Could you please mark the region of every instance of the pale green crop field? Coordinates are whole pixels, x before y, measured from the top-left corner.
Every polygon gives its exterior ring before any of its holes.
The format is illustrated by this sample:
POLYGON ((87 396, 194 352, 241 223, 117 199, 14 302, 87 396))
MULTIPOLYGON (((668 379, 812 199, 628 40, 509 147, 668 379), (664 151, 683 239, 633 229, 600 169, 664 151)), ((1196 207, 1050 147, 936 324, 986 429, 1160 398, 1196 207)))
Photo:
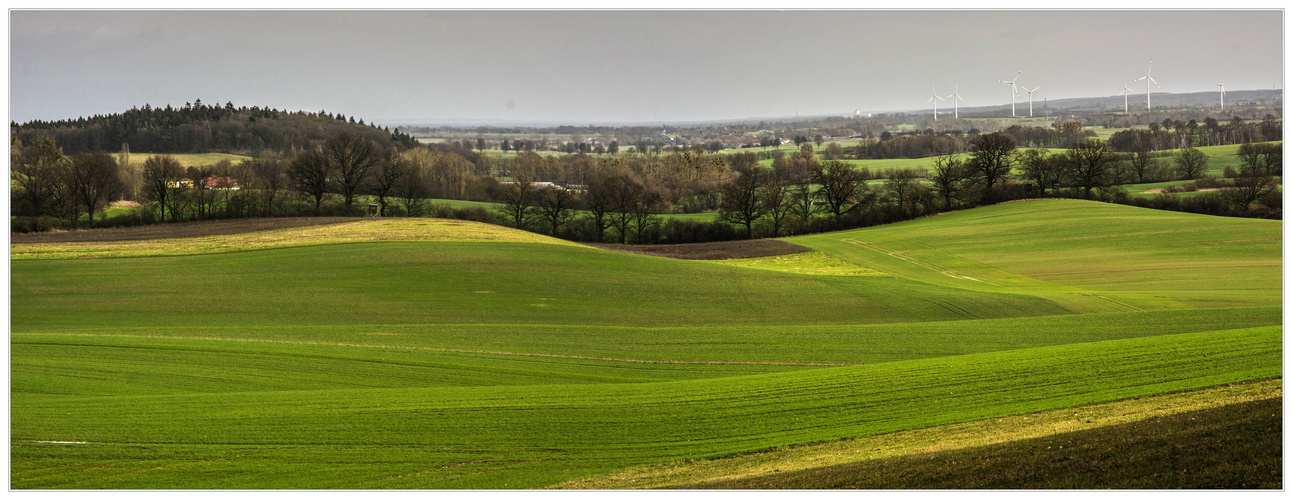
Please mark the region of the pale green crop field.
MULTIPOLYGON (((178 160, 183 167, 196 166, 204 166, 214 164, 223 160, 227 160, 235 164, 245 160, 251 160, 253 157, 241 155, 224 153, 194 153, 192 154, 168 154, 178 160)), ((156 154, 132 152, 129 156, 130 164, 142 164, 148 160, 151 156, 161 156, 165 154, 156 154)))
POLYGON ((1044 200, 1003 204, 877 227, 786 239, 814 249, 812 253, 725 262, 687 261, 602 250, 495 226, 437 219, 380 220, 214 237, 75 245, 11 245, 11 489, 542 488, 643 467, 682 467, 690 460, 740 456, 769 449, 996 419, 1282 376, 1282 235, 1279 221, 1218 218, 1072 200, 1044 200))

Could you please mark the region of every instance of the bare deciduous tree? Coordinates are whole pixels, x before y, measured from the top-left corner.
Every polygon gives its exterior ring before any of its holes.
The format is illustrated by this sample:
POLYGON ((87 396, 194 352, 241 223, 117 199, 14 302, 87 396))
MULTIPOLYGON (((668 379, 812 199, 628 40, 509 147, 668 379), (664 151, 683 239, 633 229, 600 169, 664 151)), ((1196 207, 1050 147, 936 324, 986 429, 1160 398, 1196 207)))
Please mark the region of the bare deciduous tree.
POLYGON ((276 203, 280 198, 279 194, 285 189, 287 182, 286 172, 282 161, 270 158, 256 158, 250 162, 250 169, 255 180, 254 186, 256 187, 259 198, 258 210, 264 215, 271 216, 276 213, 276 203))
POLYGON ((1005 134, 999 132, 988 134, 982 134, 971 141, 968 149, 971 155, 968 165, 984 187, 983 200, 990 203, 995 197, 993 189, 999 183, 1009 177, 1014 164, 1016 147, 1014 141, 1005 134))
POLYGON ((61 153, 52 139, 41 139, 35 140, 24 148, 16 138, 11 143, 11 183, 21 189, 20 198, 27 201, 36 215, 50 213, 49 208, 50 199, 54 194, 57 172, 63 167, 67 160, 61 153))
POLYGON ((953 201, 957 194, 964 189, 966 181, 971 175, 962 159, 953 154, 943 154, 933 157, 933 172, 930 178, 935 192, 944 199, 944 210, 951 210, 953 206, 953 201))
POLYGON ((1040 195, 1044 197, 1047 189, 1053 187, 1056 181, 1060 181, 1064 170, 1064 166, 1060 159, 1048 154, 1045 149, 1037 148, 1030 148, 1018 153, 1018 162, 1021 168, 1023 178, 1036 184, 1040 191, 1040 195))
POLYGON ((499 191, 502 204, 498 211, 511 221, 514 227, 521 229, 525 229, 534 216, 533 206, 537 194, 533 183, 523 177, 512 182, 503 184, 499 191))
POLYGON ((1259 200, 1275 189, 1278 184, 1274 175, 1262 165, 1257 167, 1244 165, 1238 175, 1233 179, 1234 187, 1229 189, 1222 190, 1222 196, 1228 201, 1241 209, 1246 209, 1255 201, 1259 200))
POLYGON ((786 219, 790 217, 794 204, 792 193, 792 186, 789 178, 782 174, 774 172, 766 178, 764 187, 760 195, 760 200, 765 208, 768 220, 773 230, 773 238, 780 237, 780 229, 785 226, 786 219))
POLYGON ((554 236, 559 233, 560 228, 572 220, 576 213, 574 209, 577 204, 576 192, 562 185, 540 188, 538 195, 538 202, 540 214, 548 223, 554 236))
POLYGON ((370 140, 345 133, 341 133, 325 141, 322 151, 337 177, 336 181, 340 186, 346 208, 352 207, 354 194, 365 181, 370 170, 380 163, 381 157, 376 144, 370 140))
POLYGON ((607 197, 607 218, 609 226, 615 228, 619 233, 620 244, 626 243, 629 228, 645 194, 645 188, 639 183, 625 175, 616 175, 603 180, 603 188, 607 197))
POLYGON ((889 171, 885 186, 889 191, 897 209, 903 218, 907 218, 917 211, 917 199, 916 192, 919 185, 918 181, 922 176, 916 170, 908 168, 897 168, 889 171))
POLYGON ((767 175, 761 168, 753 168, 743 172, 735 179, 724 187, 719 207, 719 220, 735 224, 744 225, 747 230, 746 238, 752 238, 752 225, 766 213, 766 208, 761 200, 760 193, 764 186, 767 175))
POLYGON ((854 169, 852 165, 842 161, 831 160, 822 163, 821 169, 817 171, 814 179, 819 186, 815 194, 820 199, 826 204, 827 209, 837 221, 844 215, 861 209, 864 198, 860 191, 867 189, 864 183, 870 175, 864 170, 854 169))
POLYGON ((370 189, 370 193, 378 197, 379 215, 385 217, 388 203, 387 198, 391 196, 402 178, 407 174, 408 166, 402 155, 395 151, 391 151, 379 162, 373 174, 370 189))
MULTIPOLYGON (((150 156, 144 163, 143 170, 145 182, 149 189, 151 195, 161 209, 161 219, 166 220, 167 207, 171 206, 169 198, 175 189, 171 183, 178 181, 184 176, 184 171, 179 161, 168 155, 150 156)), ((172 220, 178 215, 172 210, 172 220)))
POLYGON ((1192 147, 1188 147, 1180 150, 1172 156, 1179 179, 1190 180, 1200 177, 1205 170, 1209 158, 1206 154, 1192 147))
POLYGON ((314 210, 316 216, 320 213, 322 200, 325 196, 331 168, 327 157, 321 152, 317 150, 307 150, 297 155, 292 161, 288 170, 287 175, 295 189, 314 199, 314 210))
POLYGON ((82 207, 84 207, 92 223, 94 219, 94 213, 114 196, 120 193, 123 187, 120 178, 119 166, 113 157, 103 151, 77 153, 71 157, 66 178, 66 189, 70 189, 72 198, 82 207))
POLYGON ((1073 185, 1084 189, 1086 198, 1090 198, 1093 189, 1118 185, 1120 181, 1116 168, 1119 158, 1105 142, 1097 139, 1088 139, 1075 144, 1064 153, 1066 176, 1073 185))

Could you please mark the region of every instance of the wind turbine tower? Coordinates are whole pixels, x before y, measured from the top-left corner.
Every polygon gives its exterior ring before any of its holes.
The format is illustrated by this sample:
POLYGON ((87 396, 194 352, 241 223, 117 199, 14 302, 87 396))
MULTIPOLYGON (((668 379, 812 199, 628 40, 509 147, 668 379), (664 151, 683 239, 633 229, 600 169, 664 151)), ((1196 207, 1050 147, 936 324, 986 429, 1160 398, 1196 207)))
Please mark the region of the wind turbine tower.
POLYGON ((1032 103, 1032 94, 1041 87, 1036 87, 1030 90, 1026 87, 1022 88, 1027 92, 1029 97, 1029 116, 1031 117, 1033 116, 1032 103))
POLYGON ((933 85, 931 85, 931 89, 932 95, 930 99, 925 102, 934 102, 934 120, 937 121, 937 104, 936 100, 946 100, 942 97, 937 96, 933 85))
POLYGON ((1128 109, 1128 97, 1132 90, 1126 85, 1126 81, 1124 81, 1124 90, 1118 95, 1124 95, 1124 114, 1127 115, 1129 114, 1128 109))
POLYGON ((1226 80, 1221 83, 1217 84, 1220 88, 1220 94, 1221 112, 1224 112, 1224 84, 1226 80))
POLYGON ((1150 75, 1152 72, 1152 59, 1149 64, 1149 69, 1146 76, 1139 78, 1133 81, 1149 80, 1146 82, 1147 88, 1147 110, 1151 110, 1151 105, 1150 98, 1151 90, 1149 86, 1151 81, 1157 87, 1162 88, 1157 83, 1150 75))
POLYGON ((963 99, 958 95, 959 87, 959 83, 954 89, 954 93, 946 97, 952 100, 954 104, 954 118, 959 120, 959 108, 957 104, 958 100, 963 102, 963 99))
POLYGON ((999 79, 999 83, 1003 83, 1011 85, 1012 108, 1012 117, 1016 116, 1015 115, 1015 99, 1019 96, 1019 92, 1015 82, 1020 74, 1023 72, 1020 69, 1015 78, 1010 81, 1000 80, 999 79))

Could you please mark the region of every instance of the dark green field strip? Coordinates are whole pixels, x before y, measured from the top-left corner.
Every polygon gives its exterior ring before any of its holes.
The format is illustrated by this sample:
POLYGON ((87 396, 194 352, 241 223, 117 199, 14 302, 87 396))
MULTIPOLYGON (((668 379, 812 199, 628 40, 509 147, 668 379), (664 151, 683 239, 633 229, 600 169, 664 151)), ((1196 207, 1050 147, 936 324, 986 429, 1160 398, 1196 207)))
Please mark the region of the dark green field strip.
MULTIPOLYGON (((459 374, 457 368, 477 366, 461 357, 442 358, 435 352, 427 353, 427 366, 446 363, 445 383, 463 376, 495 384, 495 371, 509 365, 500 360, 530 357, 557 357, 553 359, 516 360, 517 366, 556 372, 549 376, 594 379, 599 376, 634 378, 694 378, 729 375, 743 371, 796 369, 792 366, 721 366, 725 364, 814 365, 862 364, 1158 335, 1275 325, 1282 324, 1281 307, 1250 307, 1046 316, 982 320, 833 326, 668 327, 653 328, 568 325, 348 325, 321 326, 128 328, 84 326, 61 334, 12 334, 14 366, 42 366, 51 362, 46 356, 22 354, 16 343, 29 341, 130 346, 153 338, 201 341, 219 351, 256 353, 277 343, 310 346, 342 359, 392 356, 421 358, 422 353, 370 354, 362 350, 430 349, 458 355, 486 355, 479 374, 459 374), (641 366, 645 363, 673 364, 667 367, 641 366), (574 369, 565 362, 588 368, 574 369)), ((218 365, 224 362, 214 359, 204 362, 218 365)), ((537 381, 545 375, 533 374, 537 381)))
POLYGON ((870 461, 777 474, 745 479, 678 486, 682 488, 755 489, 979 489, 1282 489, 1282 399, 1267 399, 1047 437, 991 446, 870 461))
POLYGON ((72 329, 89 324, 99 327, 168 327, 262 325, 306 326, 311 325, 414 323, 506 323, 683 326, 779 324, 841 324, 928 321, 1056 314, 1069 312, 1045 299, 1002 293, 976 293, 896 279, 815 277, 559 245, 510 243, 390 242, 293 248, 218 255, 96 260, 16 261, 11 264, 11 328, 17 332, 72 329))
MULTIPOLYGON (((303 391, 155 396, 16 398, 12 404, 11 438, 13 446, 11 479, 39 468, 52 475, 114 465, 122 445, 183 447, 193 451, 190 460, 173 460, 177 465, 125 476, 104 472, 116 487, 183 487, 201 481, 207 460, 220 461, 211 468, 244 479, 243 488, 363 485, 448 487, 533 487, 631 466, 689 458, 714 457, 782 446, 1019 414, 1281 375, 1281 328, 1262 328, 1170 335, 849 367, 814 369, 763 375, 661 383, 507 387, 303 391), (240 457, 229 448, 290 446, 314 462, 335 464, 335 468, 284 474, 262 481, 262 459, 240 457), (400 483, 396 478, 463 461, 464 455, 474 460, 510 460, 506 467, 443 480, 400 483), (426 450, 425 459, 415 462, 347 462, 332 451, 374 446, 426 450), (41 441, 87 441, 73 446, 28 442, 41 441)), ((74 487, 101 487, 95 480, 84 480, 74 487)))
POLYGON ((1200 307, 1214 307, 1213 296, 1223 299, 1222 305, 1275 305, 1281 302, 1282 228, 1278 221, 1217 217, 1073 200, 1036 200, 991 206, 873 228, 792 238, 787 241, 821 250, 835 257, 896 276, 967 289, 988 291, 1010 286, 1021 292, 1046 292, 1048 286, 1066 286, 1094 292, 1139 292, 1200 307))
POLYGON ((39 395, 106 395, 268 391, 331 389, 645 382, 762 373, 796 368, 792 366, 764 364, 702 364, 619 362, 573 357, 491 355, 388 347, 370 347, 255 341, 180 339, 74 335, 15 335, 11 335, 10 391, 14 399, 39 395))

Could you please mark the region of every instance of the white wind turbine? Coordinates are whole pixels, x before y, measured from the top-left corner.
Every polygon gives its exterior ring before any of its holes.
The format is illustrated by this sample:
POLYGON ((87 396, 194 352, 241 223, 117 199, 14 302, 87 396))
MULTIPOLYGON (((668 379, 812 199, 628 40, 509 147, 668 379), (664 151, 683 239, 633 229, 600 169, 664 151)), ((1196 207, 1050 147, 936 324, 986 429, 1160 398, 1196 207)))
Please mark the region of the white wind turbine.
POLYGON ((1019 95, 1018 89, 1015 83, 1018 77, 1022 72, 1020 69, 1015 78, 1010 81, 999 80, 1000 83, 1005 83, 1010 85, 1012 93, 1012 117, 1016 116, 1015 115, 1015 100, 1019 95))
POLYGON ((937 104, 936 100, 946 100, 942 97, 937 96, 933 85, 931 85, 931 89, 932 95, 930 99, 925 102, 934 102, 934 120, 937 121, 937 104))
POLYGON ((1128 97, 1132 90, 1126 85, 1126 81, 1124 81, 1124 88, 1122 92, 1117 95, 1124 95, 1124 115, 1128 114, 1128 97))
POLYGON ((958 100, 964 103, 964 100, 960 97, 958 93, 959 89, 959 83, 954 89, 954 93, 946 97, 952 100, 954 105, 954 118, 959 120, 959 108, 957 105, 958 100))
POLYGON ((1030 90, 1026 87, 1022 87, 1028 93, 1029 101, 1029 116, 1031 117, 1033 116, 1032 103, 1032 94, 1040 88, 1039 86, 1030 90))
POLYGON ((1224 112, 1224 94, 1225 96, 1224 87, 1225 80, 1221 83, 1217 84, 1220 88, 1220 96, 1221 108, 1221 112, 1224 112))
POLYGON ((1157 87, 1162 88, 1157 83, 1150 75, 1152 72, 1152 59, 1149 64, 1149 69, 1146 76, 1139 78, 1133 81, 1149 80, 1146 82, 1147 88, 1147 110, 1151 109, 1150 98, 1151 90, 1148 83, 1152 82, 1157 87))

